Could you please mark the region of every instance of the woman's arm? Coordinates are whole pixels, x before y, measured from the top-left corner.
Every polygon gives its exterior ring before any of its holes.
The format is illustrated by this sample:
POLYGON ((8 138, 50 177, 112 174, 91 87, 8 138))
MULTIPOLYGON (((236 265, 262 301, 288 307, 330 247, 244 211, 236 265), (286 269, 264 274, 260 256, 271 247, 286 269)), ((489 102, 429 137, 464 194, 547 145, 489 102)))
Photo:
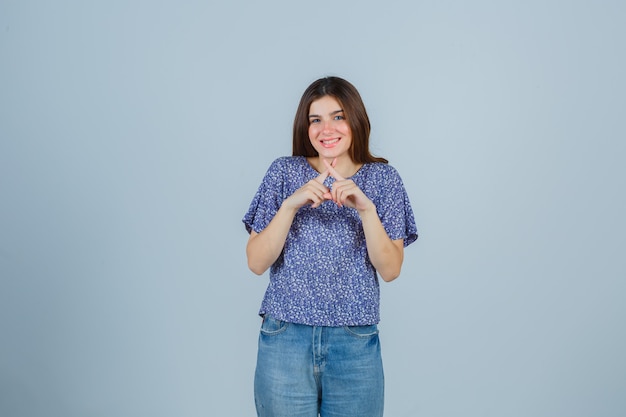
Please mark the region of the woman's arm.
POLYGON ((366 242, 367 251, 371 262, 384 281, 389 282, 397 278, 400 274, 403 261, 404 247, 404 239, 391 240, 383 226, 377 213, 375 205, 372 202, 370 207, 364 210, 358 211, 361 218, 366 242))
POLYGON ((257 275, 263 274, 276 260, 280 254, 284 246, 288 233, 297 210, 292 209, 283 204, 267 227, 259 233, 251 231, 246 250, 249 269, 257 275))
POLYGON ((371 262, 384 281, 388 282, 393 280, 399 276, 403 262, 404 244, 403 239, 391 240, 381 222, 374 204, 352 180, 345 180, 331 165, 324 161, 330 174, 337 180, 332 186, 331 195, 333 200, 340 206, 345 205, 356 209, 360 216, 365 236, 367 252, 371 262))
POLYGON ((252 231, 246 248, 249 269, 257 275, 262 274, 275 262, 282 252, 286 239, 297 211, 309 203, 314 209, 330 197, 328 188, 323 185, 324 180, 328 177, 329 172, 325 171, 316 178, 308 182, 286 199, 266 228, 259 233, 252 231))

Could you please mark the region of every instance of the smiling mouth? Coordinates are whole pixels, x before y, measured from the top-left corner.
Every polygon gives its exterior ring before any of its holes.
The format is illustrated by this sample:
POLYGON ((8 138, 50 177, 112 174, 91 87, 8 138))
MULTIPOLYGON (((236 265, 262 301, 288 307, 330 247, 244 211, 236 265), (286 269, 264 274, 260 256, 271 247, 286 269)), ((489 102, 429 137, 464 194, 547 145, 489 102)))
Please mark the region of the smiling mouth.
POLYGON ((340 138, 331 138, 327 139, 324 139, 320 141, 323 146, 331 146, 339 142, 340 140, 340 138))

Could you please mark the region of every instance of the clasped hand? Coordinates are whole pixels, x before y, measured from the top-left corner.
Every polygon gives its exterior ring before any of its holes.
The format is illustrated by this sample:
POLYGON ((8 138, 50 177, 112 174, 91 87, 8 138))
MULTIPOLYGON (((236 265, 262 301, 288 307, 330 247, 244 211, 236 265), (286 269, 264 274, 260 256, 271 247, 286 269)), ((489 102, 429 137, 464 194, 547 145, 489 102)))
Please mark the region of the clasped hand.
POLYGON ((372 205, 371 201, 351 179, 346 179, 337 172, 334 168, 336 164, 336 158, 331 164, 322 158, 322 160, 327 169, 314 179, 308 182, 290 196, 285 202, 295 208, 299 208, 309 204, 314 208, 319 207, 325 200, 332 200, 340 207, 345 206, 361 211, 365 210, 372 205), (329 175, 336 179, 329 190, 323 183, 329 175))

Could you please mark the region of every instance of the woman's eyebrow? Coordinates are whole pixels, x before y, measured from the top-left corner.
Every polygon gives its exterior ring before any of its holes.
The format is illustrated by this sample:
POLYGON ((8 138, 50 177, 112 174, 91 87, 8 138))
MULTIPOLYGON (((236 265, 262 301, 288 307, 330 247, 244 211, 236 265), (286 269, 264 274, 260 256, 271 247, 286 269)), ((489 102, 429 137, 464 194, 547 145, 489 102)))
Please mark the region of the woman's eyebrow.
MULTIPOLYGON (((343 111, 343 109, 338 109, 340 110, 336 110, 330 113, 331 116, 336 114, 338 113, 342 113, 343 111)), ((308 118, 316 117, 320 117, 320 115, 314 114, 309 114, 308 118)))

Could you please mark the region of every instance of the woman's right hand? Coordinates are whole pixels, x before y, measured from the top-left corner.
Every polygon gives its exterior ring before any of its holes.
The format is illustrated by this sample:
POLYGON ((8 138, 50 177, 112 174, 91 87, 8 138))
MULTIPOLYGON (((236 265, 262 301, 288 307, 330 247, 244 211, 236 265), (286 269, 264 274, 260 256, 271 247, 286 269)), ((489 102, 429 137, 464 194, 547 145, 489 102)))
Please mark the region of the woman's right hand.
MULTIPOLYGON (((247 246, 246 251, 250 270, 259 275, 265 272, 278 258, 283 248, 294 217, 298 209, 308 204, 315 208, 322 204, 326 200, 332 199, 330 191, 322 182, 331 174, 328 169, 314 179, 305 184, 284 201, 276 214, 265 229, 259 233, 252 231, 247 246)), ((336 166, 336 160, 332 161, 331 167, 336 166)))
MULTIPOLYGON (((296 210, 308 204, 313 208, 319 207, 323 202, 332 198, 330 191, 323 183, 330 173, 328 169, 327 169, 314 179, 309 181, 296 191, 282 203, 285 205, 296 210)), ((336 158, 330 165, 334 167, 336 163, 336 158)))

